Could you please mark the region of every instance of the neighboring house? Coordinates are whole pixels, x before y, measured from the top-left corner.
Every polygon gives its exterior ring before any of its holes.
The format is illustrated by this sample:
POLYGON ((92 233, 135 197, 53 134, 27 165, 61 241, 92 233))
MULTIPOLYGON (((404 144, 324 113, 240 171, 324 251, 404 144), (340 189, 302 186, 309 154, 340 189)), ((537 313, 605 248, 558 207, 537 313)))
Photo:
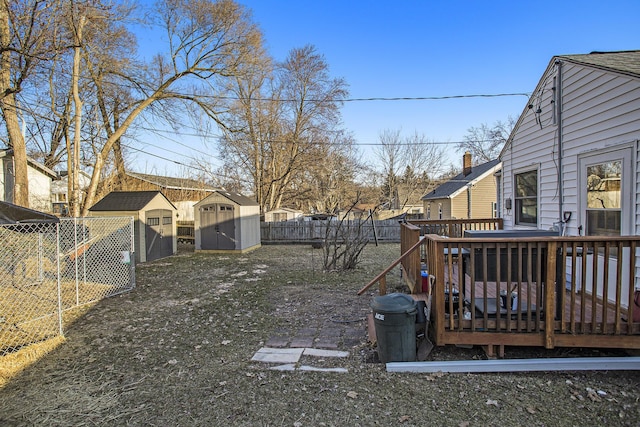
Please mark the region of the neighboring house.
MULTIPOLYGON (((69 211, 69 203, 68 190, 69 180, 68 171, 60 171, 57 176, 59 178, 52 182, 51 189, 53 212, 60 215, 68 215, 69 211)), ((79 171, 78 177, 79 181, 80 197, 80 203, 82 203, 86 194, 86 190, 88 187, 92 176, 83 171, 79 171)))
POLYGON ((111 182, 103 183, 104 191, 160 191, 174 204, 178 211, 178 219, 181 221, 194 221, 193 206, 198 202, 219 189, 219 188, 208 185, 200 181, 187 178, 180 178, 138 173, 132 172, 127 172, 124 178, 120 179, 119 183, 111 182))
POLYGON ((264 218, 264 222, 278 222, 285 221, 303 219, 303 212, 299 210, 288 208, 280 208, 266 212, 265 211, 264 218))
POLYGON ((640 129, 640 51, 627 51, 555 56, 550 61, 517 122, 500 156, 502 163, 502 173, 498 196, 505 229, 549 229, 554 227, 568 235, 637 235, 640 231, 640 179, 638 172, 640 129))
MULTIPOLYGON (((51 190, 52 180, 57 177, 56 173, 33 159, 28 158, 29 204, 31 209, 46 212, 52 212, 51 195, 51 190)), ((14 162, 13 149, 0 149, 0 162, 1 166, 0 175, 0 200, 12 203, 14 202, 14 162)))
POLYGON ((108 194, 89 209, 89 217, 133 217, 134 223, 134 235, 136 262, 147 262, 175 254, 177 250, 177 227, 175 219, 177 211, 174 205, 159 191, 133 191, 129 192, 112 192, 108 194))
POLYGON ((496 216, 496 193, 497 189, 496 174, 500 169, 500 160, 496 159, 477 166, 472 166, 471 154, 467 151, 463 157, 463 172, 447 181, 422 197, 425 219, 457 219, 480 218, 491 218, 496 216))

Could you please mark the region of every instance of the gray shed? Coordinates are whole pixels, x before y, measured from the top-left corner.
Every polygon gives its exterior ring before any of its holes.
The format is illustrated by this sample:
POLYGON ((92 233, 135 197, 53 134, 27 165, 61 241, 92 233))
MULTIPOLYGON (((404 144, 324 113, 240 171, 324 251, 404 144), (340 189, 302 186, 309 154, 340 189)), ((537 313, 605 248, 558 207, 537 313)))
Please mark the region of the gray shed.
POLYGON ((194 207, 195 251, 232 252, 244 252, 261 247, 260 232, 260 212, 259 205, 253 200, 243 195, 222 190, 217 190, 197 203, 194 207))
POLYGON ((176 223, 177 209, 160 191, 133 191, 129 192, 111 192, 89 209, 89 215, 94 217, 117 216, 134 216, 134 234, 136 258, 136 262, 147 262, 175 254, 177 250, 177 227, 176 223))

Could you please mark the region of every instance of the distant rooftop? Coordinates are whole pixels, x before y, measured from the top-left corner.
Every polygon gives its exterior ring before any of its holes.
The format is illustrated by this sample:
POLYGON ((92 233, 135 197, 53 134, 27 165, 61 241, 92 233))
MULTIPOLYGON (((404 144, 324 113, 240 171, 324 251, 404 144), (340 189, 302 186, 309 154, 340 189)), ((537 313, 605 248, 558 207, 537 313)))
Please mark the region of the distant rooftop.
POLYGON ((500 163, 500 159, 495 159, 480 165, 474 166, 469 174, 465 175, 461 173, 444 183, 422 197, 422 200, 442 199, 450 196, 482 176, 500 163))
POLYGON ((221 189, 197 180, 186 178, 180 178, 130 172, 127 172, 127 175, 158 186, 167 189, 190 190, 212 192, 221 189))

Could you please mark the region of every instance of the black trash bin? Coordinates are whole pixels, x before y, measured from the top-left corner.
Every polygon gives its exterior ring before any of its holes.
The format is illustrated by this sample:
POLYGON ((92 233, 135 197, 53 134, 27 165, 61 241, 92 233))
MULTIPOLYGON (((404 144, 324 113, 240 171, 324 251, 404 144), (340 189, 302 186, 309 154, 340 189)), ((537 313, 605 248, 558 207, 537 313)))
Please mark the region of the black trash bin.
POLYGON ((415 325, 417 309, 416 301, 410 295, 399 293, 393 293, 388 295, 375 297, 371 304, 373 311, 379 360, 384 363, 392 362, 416 361, 416 329, 415 325))

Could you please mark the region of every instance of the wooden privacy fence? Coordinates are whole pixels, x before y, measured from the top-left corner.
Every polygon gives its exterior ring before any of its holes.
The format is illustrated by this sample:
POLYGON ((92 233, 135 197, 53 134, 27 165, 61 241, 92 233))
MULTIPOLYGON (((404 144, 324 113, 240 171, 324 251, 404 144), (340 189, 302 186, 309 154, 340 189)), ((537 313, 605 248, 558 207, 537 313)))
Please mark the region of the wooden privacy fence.
MULTIPOLYGON (((267 222, 261 222, 260 226, 261 230, 261 243, 290 243, 311 242, 325 239, 327 235, 327 227, 336 227, 340 221, 335 219, 330 220, 295 221, 267 222)), ((358 228, 360 226, 367 231, 370 241, 400 242, 400 221, 396 220, 346 220, 342 222, 342 227, 358 228)))

